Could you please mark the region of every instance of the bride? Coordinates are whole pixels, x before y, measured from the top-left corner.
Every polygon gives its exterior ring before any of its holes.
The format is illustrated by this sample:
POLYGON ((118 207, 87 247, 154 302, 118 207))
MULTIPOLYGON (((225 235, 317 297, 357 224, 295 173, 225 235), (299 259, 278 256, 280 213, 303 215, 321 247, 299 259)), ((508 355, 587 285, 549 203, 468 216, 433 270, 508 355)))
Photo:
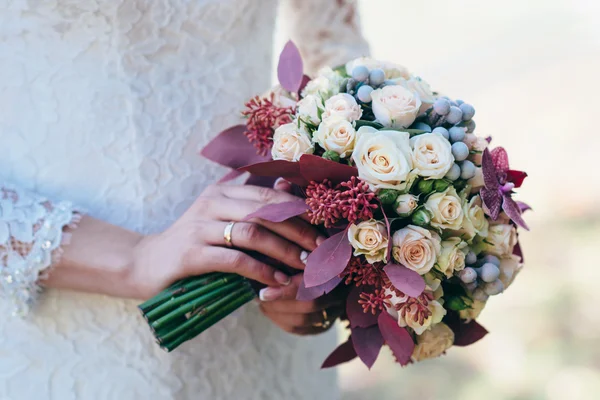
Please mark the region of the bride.
MULTIPOLYGON (((285 201, 291 196, 282 190, 212 185, 226 171, 198 157, 198 150, 220 130, 238 122, 242 102, 269 87, 276 0, 47 0, 5 0, 0 2, 0 142, 3 149, 0 165, 0 399, 337 399, 335 373, 318 369, 321 361, 334 346, 335 333, 311 336, 325 331, 324 318, 337 304, 295 302, 298 278, 291 279, 235 249, 256 250, 297 268, 320 239, 303 220, 261 225, 238 222, 232 231, 233 248, 227 247, 222 234, 229 221, 238 221, 264 203, 285 201), (139 300, 150 297, 178 278, 214 271, 232 271, 270 285, 261 294, 260 306, 251 304, 169 355, 158 348, 136 308, 139 300), (38 298, 38 283, 46 288, 38 298), (12 313, 29 315, 13 319, 12 313)), ((349 0, 284 0, 282 5, 291 38, 301 47, 307 71, 362 55, 368 51, 359 29, 356 3, 349 0)))

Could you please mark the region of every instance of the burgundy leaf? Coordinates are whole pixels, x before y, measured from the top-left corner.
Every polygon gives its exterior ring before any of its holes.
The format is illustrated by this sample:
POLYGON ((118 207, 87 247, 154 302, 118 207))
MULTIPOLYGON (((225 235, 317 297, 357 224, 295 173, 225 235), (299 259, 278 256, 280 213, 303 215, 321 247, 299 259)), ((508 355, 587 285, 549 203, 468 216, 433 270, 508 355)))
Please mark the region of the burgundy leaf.
POLYGON ((375 362, 384 343, 384 340, 378 326, 374 325, 367 328, 356 327, 351 329, 352 333, 351 335, 353 346, 358 356, 369 369, 372 367, 375 362))
POLYGON ((343 164, 331 161, 318 156, 305 154, 301 156, 299 163, 302 176, 308 181, 322 182, 323 180, 328 179, 335 184, 348 181, 353 176, 358 176, 358 171, 356 168, 343 164))
POLYGON ((302 82, 303 76, 303 62, 299 50, 292 41, 288 41, 281 52, 277 69, 278 79, 283 88, 290 92, 298 92, 302 82))
POLYGON ((382 335, 388 345, 396 358, 401 365, 406 365, 410 362, 415 346, 414 342, 410 334, 406 329, 399 326, 396 320, 391 317, 388 313, 380 313, 378 320, 378 325, 382 335))
POLYGON ((393 264, 389 264, 384 267, 384 271, 391 282, 396 288, 411 297, 417 297, 423 293, 426 285, 424 279, 416 272, 401 265, 393 264))
POLYGON ((340 364, 350 361, 356 357, 357 355, 353 345, 351 335, 347 341, 339 345, 327 358, 323 363, 321 368, 327 368, 334 367, 340 364))
POLYGON ((229 181, 236 178, 241 175, 243 174, 243 172, 236 169, 229 171, 224 177, 220 178, 218 182, 221 183, 229 181))
POLYGON ((338 276, 336 276, 324 284, 307 288, 304 283, 304 278, 298 288, 296 300, 301 301, 310 301, 316 299, 325 294, 327 294, 334 290, 341 282, 343 280, 338 276))
POLYGON ((492 140, 492 136, 488 136, 488 137, 484 139, 486 140, 488 144, 490 144, 492 140))
POLYGON ((372 292, 372 288, 358 287, 353 287, 348 296, 346 302, 346 311, 351 327, 360 327, 365 328, 377 324, 378 313, 374 314, 370 312, 365 313, 363 307, 359 304, 360 294, 363 292, 372 292))
POLYGON ((249 172, 252 174, 260 176, 281 177, 291 182, 303 187, 307 186, 308 182, 303 178, 300 172, 300 166, 298 162, 292 162, 284 160, 273 160, 269 161, 261 162, 243 166, 237 169, 244 172, 249 172))
POLYGON ((482 160, 482 171, 484 182, 486 188, 492 190, 497 190, 500 186, 498 181, 496 169, 491 155, 488 149, 486 148, 483 153, 482 160))
POLYGON ((476 342, 484 337, 488 332, 488 331, 474 320, 470 321, 469 323, 465 323, 457 318, 453 318, 447 322, 448 326, 453 330, 455 336, 454 345, 459 346, 467 346, 476 342))
POLYGON ((521 211, 517 203, 511 198, 509 194, 505 194, 503 197, 503 202, 502 207, 509 218, 519 226, 523 227, 524 229, 529 230, 527 225, 523 219, 521 215, 521 211))
POLYGON ((302 80, 300 86, 298 90, 298 93, 302 92, 302 91, 306 86, 311 79, 309 76, 305 75, 303 75, 302 80))
MULTIPOLYGON (((273 188, 275 182, 277 178, 275 177, 269 177, 253 175, 250 175, 248 179, 246 180, 245 184, 248 185, 264 187, 269 188, 273 188)), ((239 170, 235 170, 238 171, 239 173, 239 170)))
POLYGON ((344 271, 350 259, 352 252, 352 247, 348 240, 346 230, 330 237, 314 250, 308 257, 304 273, 304 282, 307 288, 317 286, 327 282, 344 271))
POLYGON ((514 248, 513 249, 513 255, 520 257, 521 261, 521 263, 524 263, 524 258, 521 246, 519 241, 518 240, 514 248))
POLYGON ((496 188, 491 190, 484 187, 480 189, 480 193, 484 210, 493 220, 497 220, 501 210, 502 203, 502 199, 500 193, 496 188))
POLYGON ((507 175, 507 180, 515 185, 515 188, 520 188, 525 178, 528 176, 526 172, 514 170, 508 170, 506 171, 507 175))
POLYGON ((496 170, 500 172, 506 172, 509 168, 509 164, 508 155, 506 151, 503 147, 497 147, 491 151, 492 159, 496 170))
POLYGON ((251 164, 267 161, 270 157, 258 155, 255 148, 248 140, 244 133, 246 129, 246 125, 236 125, 222 132, 211 141, 201 150, 200 154, 209 159, 222 165, 235 169, 251 164))
POLYGON ((520 201, 516 201, 516 202, 520 209, 522 213, 529 210, 532 210, 532 207, 525 203, 520 201))
POLYGON ((254 218, 260 218, 274 223, 282 222, 290 218, 295 217, 304 213, 308 210, 308 206, 304 201, 299 200, 295 201, 272 204, 267 204, 256 211, 248 215, 244 219, 244 221, 254 218))

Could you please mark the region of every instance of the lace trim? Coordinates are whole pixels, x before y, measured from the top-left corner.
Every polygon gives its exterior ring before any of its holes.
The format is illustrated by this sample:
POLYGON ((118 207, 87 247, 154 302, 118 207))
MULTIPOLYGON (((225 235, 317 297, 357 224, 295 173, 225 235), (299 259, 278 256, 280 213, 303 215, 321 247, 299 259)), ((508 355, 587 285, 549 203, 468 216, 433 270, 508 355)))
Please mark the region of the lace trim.
POLYGON ((70 242, 70 233, 62 231, 66 227, 75 228, 81 217, 70 202, 61 202, 53 205, 45 199, 22 193, 15 189, 2 189, 2 195, 0 199, 0 296, 13 304, 13 314, 17 316, 24 316, 28 314, 38 296, 41 291, 39 281, 46 278, 52 265, 58 263, 62 254, 62 246, 70 242))

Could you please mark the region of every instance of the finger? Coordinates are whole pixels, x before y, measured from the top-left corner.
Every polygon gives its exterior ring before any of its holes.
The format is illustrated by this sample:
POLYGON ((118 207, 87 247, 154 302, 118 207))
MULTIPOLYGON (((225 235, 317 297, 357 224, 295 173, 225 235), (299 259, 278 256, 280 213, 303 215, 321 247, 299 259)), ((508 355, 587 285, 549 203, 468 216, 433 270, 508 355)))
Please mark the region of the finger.
MULTIPOLYGON (((258 224, 249 222, 238 222, 234 224, 231 233, 231 245, 240 249, 256 251, 296 269, 303 269, 305 265, 303 260, 307 259, 308 253, 295 244, 281 237, 264 227, 258 224)), ((227 225, 225 222, 211 222, 204 225, 205 234, 203 240, 208 244, 220 246, 227 245, 223 233, 227 225)))
POLYGON ((292 184, 288 181, 283 178, 279 177, 274 183, 274 189, 279 191, 283 191, 289 193, 293 192, 292 191, 292 184))
MULTIPOLYGON (((300 218, 292 218, 279 223, 275 223, 257 218, 250 220, 264 226, 279 235, 309 251, 312 251, 326 239, 313 225, 300 218)), ((221 197, 206 205, 205 212, 213 218, 223 221, 243 221, 250 214, 265 206, 262 203, 250 200, 237 200, 221 197)))
POLYGON ((229 249, 213 246, 200 246, 189 251, 184 258, 184 271, 185 276, 190 276, 204 274, 208 272, 219 272, 234 273, 270 286, 277 286, 281 283, 276 279, 276 274, 277 270, 270 266, 257 260, 242 252, 234 249, 229 249), (207 270, 207 263, 211 264, 207 270))
POLYGON ((271 319, 282 325, 298 328, 314 327, 324 322, 324 320, 322 312, 308 313, 305 314, 297 313, 276 312, 268 309, 261 305, 262 311, 271 319))

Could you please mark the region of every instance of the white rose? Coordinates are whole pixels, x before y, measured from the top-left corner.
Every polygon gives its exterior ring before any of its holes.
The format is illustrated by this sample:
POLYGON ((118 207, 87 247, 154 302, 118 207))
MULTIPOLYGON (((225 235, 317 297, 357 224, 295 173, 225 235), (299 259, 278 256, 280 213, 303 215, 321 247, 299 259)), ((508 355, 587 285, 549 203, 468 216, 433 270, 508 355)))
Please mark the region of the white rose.
POLYGON ((261 97, 265 98, 270 99, 275 106, 284 108, 288 107, 292 108, 296 105, 297 101, 297 96, 295 93, 291 93, 281 87, 281 85, 277 85, 261 97))
POLYGON ((466 250, 468 250, 467 243, 456 237, 453 237, 441 242, 441 251, 436 264, 438 270, 446 275, 446 277, 451 278, 454 272, 464 269, 465 265, 466 250))
POLYGON ((322 100, 318 96, 314 95, 308 95, 298 102, 296 112, 301 121, 306 122, 313 125, 317 125, 322 121, 319 115, 323 108, 322 100))
POLYGON ((486 305, 486 302, 479 301, 477 300, 473 300, 471 305, 467 308, 459 311, 459 316, 461 320, 465 320, 467 323, 477 318, 486 305))
POLYGON ((431 225, 436 228, 457 230, 461 228, 464 217, 461 201, 454 187, 450 186, 443 192, 438 192, 430 195, 425 204, 425 207, 433 216, 431 220, 431 225))
POLYGON ((500 257, 508 257, 512 255, 515 246, 517 242, 517 235, 515 227, 513 225, 505 224, 500 224, 496 225, 491 225, 489 228, 488 234, 484 242, 484 251, 493 255, 500 257))
POLYGON ((446 311, 440 302, 432 299, 433 295, 429 290, 422 296, 427 296, 427 304, 425 307, 422 300, 417 300, 406 295, 399 296, 395 290, 389 288, 384 290, 388 298, 388 304, 384 305, 389 315, 398 320, 399 327, 409 327, 413 329, 417 335, 421 335, 425 331, 441 322, 446 313, 446 311))
POLYGON ((351 75, 354 68, 358 66, 366 66, 369 70, 376 69, 381 69, 385 72, 386 79, 394 79, 401 78, 408 79, 410 78, 410 74, 407 68, 403 66, 394 63, 383 61, 376 60, 372 58, 368 57, 362 57, 349 61, 346 65, 346 71, 348 75, 351 75))
POLYGON ((423 275, 430 271, 434 265, 441 250, 440 237, 436 233, 420 227, 412 225, 408 225, 394 233, 392 239, 393 243, 392 252, 393 258, 402 265, 423 275))
POLYGON ((472 197, 470 201, 464 203, 463 208, 464 219, 462 227, 460 231, 462 237, 470 241, 477 235, 485 238, 488 234, 489 223, 482 208, 482 202, 480 196, 477 195, 472 197))
POLYGON ((429 84, 425 81, 418 77, 413 77, 407 80, 403 79, 399 83, 403 86, 414 93, 418 94, 422 104, 419 110, 419 115, 424 113, 428 109, 432 106, 436 99, 431 89, 429 84))
POLYGON ((500 258, 500 274, 499 278, 502 282, 505 289, 509 287, 522 267, 521 260, 519 256, 510 254, 512 255, 506 257, 500 258))
POLYGON ((406 128, 414 122, 419 112, 421 105, 421 101, 418 95, 399 85, 391 85, 371 91, 372 105, 372 110, 377 121, 386 127, 396 128, 397 129, 406 128))
POLYGON ((395 210, 398 215, 403 216, 408 216, 417 208, 418 204, 418 196, 413 195, 409 194, 400 194, 395 201, 395 210))
POLYGON ((452 167, 455 160, 452 154, 451 146, 450 142, 438 133, 425 133, 420 135, 415 136, 410 140, 413 151, 413 161, 415 172, 419 175, 428 179, 442 179, 452 167))
POLYGON ((313 141, 319 144, 324 150, 333 151, 338 154, 343 158, 350 155, 355 147, 356 139, 356 131, 350 122, 342 117, 337 115, 334 115, 327 118, 324 118, 313 137, 313 141))
POLYGON ((366 259, 369 263, 373 263, 381 261, 386 261, 387 255, 388 243, 387 230, 386 226, 383 222, 374 220, 360 222, 358 225, 352 223, 348 230, 348 238, 354 249, 354 256, 364 255, 366 259))
POLYGON ((312 154, 314 151, 314 147, 311 142, 309 135, 304 129, 298 128, 298 124, 294 120, 294 122, 282 125, 275 130, 273 137, 273 146, 271 150, 272 158, 276 160, 298 161, 303 154, 312 154))
POLYGON ((323 119, 324 119, 330 116, 337 115, 351 122, 360 119, 362 115, 362 110, 354 98, 354 97, 346 93, 341 93, 331 97, 325 101, 323 119))
POLYGON ((330 97, 339 93, 340 87, 343 80, 343 77, 329 67, 324 67, 318 71, 317 75, 315 78, 308 82, 302 92, 302 96, 305 97, 311 94, 320 96, 324 99, 328 99, 330 97))
POLYGON ((406 188, 412 168, 412 164, 408 133, 395 131, 378 131, 371 127, 362 126, 357 132, 357 142, 352 154, 352 158, 358 170, 359 178, 367 182, 373 191, 380 189, 393 189, 402 190, 406 188))
POLYGON ((438 323, 429 330, 418 336, 416 340, 416 345, 413 351, 412 357, 413 361, 421 361, 427 359, 435 358, 441 355, 453 345, 454 341, 454 333, 445 323, 438 323))

